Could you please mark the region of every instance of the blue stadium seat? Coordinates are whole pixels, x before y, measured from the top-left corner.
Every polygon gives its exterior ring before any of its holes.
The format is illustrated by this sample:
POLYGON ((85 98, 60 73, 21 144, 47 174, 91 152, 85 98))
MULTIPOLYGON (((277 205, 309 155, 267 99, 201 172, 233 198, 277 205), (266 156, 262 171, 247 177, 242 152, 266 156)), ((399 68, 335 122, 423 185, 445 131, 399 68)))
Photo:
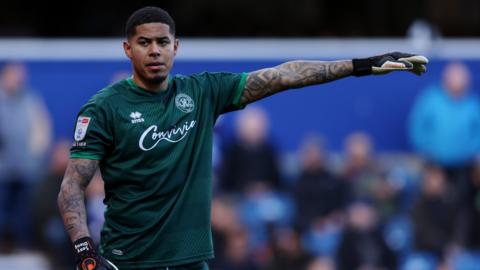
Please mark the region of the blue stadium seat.
POLYGON ((401 264, 400 270, 435 270, 437 266, 438 262, 438 258, 434 255, 430 253, 426 252, 416 252, 409 254, 406 258, 401 264))
POLYGON ((464 251, 466 252, 462 252, 455 257, 453 261, 453 269, 458 270, 480 270, 480 251, 464 251))
POLYGON ((306 232, 302 237, 302 242, 306 250, 312 254, 322 257, 324 256, 329 257, 335 257, 337 249, 341 239, 342 232, 340 227, 335 226, 335 224, 330 224, 319 230, 315 230, 313 229, 306 232))
POLYGON ((396 252, 403 255, 409 252, 413 244, 413 238, 412 227, 411 222, 408 216, 399 215, 391 218, 387 223, 384 229, 384 237, 390 247, 396 252))
POLYGON ((280 227, 287 227, 292 223, 294 212, 293 201, 288 195, 277 192, 264 192, 266 193, 252 197, 248 197, 239 204, 239 212, 242 223, 245 225, 250 234, 250 240, 253 246, 264 245, 268 239, 267 225, 274 225, 280 227))

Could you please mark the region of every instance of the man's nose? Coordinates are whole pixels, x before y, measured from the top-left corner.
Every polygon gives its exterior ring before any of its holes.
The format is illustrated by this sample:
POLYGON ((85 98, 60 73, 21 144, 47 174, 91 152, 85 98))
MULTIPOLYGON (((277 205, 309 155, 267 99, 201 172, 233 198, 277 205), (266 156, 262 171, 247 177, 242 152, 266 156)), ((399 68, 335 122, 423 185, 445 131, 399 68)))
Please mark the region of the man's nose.
POLYGON ((161 53, 160 46, 154 42, 153 42, 150 47, 149 50, 149 55, 153 57, 157 57, 160 56, 161 53))

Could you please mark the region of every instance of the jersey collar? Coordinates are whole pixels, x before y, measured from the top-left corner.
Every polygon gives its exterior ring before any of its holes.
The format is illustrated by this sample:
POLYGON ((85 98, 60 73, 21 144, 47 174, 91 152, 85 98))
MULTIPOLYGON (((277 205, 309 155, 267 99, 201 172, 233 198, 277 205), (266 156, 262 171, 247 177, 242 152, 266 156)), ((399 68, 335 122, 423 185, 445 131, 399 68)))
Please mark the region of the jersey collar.
POLYGON ((172 83, 172 77, 169 75, 167 79, 168 81, 168 85, 166 90, 157 92, 153 92, 145 89, 139 86, 133 81, 133 77, 132 76, 126 79, 127 84, 129 85, 133 92, 142 96, 146 96, 157 97, 162 96, 166 94, 170 91, 172 83))

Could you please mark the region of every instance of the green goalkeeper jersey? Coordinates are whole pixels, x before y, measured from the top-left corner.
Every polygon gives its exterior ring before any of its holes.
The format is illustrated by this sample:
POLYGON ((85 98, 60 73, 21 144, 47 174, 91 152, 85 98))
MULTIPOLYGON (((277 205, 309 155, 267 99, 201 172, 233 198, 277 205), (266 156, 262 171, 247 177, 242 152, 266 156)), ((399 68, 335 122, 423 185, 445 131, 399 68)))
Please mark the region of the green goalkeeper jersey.
POLYGON ((105 221, 101 235, 100 252, 122 269, 154 268, 178 265, 213 258, 213 251, 210 222, 212 166, 212 145, 214 124, 219 115, 225 112, 240 108, 240 97, 246 81, 246 73, 205 73, 169 78, 168 89, 158 93, 149 92, 137 86, 131 78, 115 83, 100 91, 83 106, 77 118, 74 137, 75 141, 71 151, 71 158, 82 158, 99 160, 100 168, 105 184, 105 221))

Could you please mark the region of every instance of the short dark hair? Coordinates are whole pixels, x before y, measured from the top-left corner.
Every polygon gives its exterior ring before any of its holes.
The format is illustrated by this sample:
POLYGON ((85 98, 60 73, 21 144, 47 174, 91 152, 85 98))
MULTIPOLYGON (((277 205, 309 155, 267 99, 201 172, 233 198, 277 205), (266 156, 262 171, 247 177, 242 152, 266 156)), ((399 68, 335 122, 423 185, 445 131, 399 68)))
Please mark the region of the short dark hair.
POLYGON ((169 32, 175 37, 175 23, 173 19, 167 11, 158 7, 148 6, 149 7, 144 7, 135 11, 128 19, 126 25, 126 34, 127 38, 132 37, 136 32, 136 26, 148 23, 153 23, 157 22, 167 24, 169 27, 169 32))

